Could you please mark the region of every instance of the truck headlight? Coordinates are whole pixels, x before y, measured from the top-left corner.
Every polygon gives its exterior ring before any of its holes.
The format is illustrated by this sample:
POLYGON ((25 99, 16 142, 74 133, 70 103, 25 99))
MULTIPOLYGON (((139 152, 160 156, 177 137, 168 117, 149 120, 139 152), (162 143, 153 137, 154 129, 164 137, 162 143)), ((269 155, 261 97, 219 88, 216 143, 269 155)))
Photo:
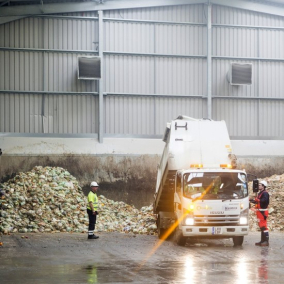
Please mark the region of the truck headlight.
POLYGON ((243 210, 240 215, 239 224, 242 225, 247 225, 248 223, 248 216, 249 210, 248 208, 244 210, 243 210))
POLYGON ((248 224, 248 220, 247 217, 243 217, 245 216, 241 217, 240 216, 239 224, 242 225, 247 225, 248 224))
POLYGON ((185 225, 194 225, 194 218, 192 217, 186 217, 185 221, 185 225))

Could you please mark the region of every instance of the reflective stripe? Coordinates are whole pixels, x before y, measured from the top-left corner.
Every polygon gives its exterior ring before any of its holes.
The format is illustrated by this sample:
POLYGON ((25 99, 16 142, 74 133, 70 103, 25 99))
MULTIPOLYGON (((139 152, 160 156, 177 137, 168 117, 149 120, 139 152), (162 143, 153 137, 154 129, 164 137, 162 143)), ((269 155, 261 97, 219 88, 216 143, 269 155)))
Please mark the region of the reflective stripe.
POLYGON ((88 235, 93 235, 94 233, 94 231, 88 231, 88 235))
POLYGON ((258 209, 258 211, 268 211, 268 208, 264 209, 258 209))

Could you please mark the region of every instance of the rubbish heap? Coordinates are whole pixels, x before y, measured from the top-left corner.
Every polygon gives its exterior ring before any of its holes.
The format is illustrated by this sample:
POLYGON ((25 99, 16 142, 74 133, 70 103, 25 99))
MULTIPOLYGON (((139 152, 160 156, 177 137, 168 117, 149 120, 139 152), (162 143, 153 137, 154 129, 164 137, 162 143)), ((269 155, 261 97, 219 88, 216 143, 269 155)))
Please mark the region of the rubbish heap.
POLYGON ((132 206, 128 205, 123 202, 117 202, 107 199, 102 194, 99 198, 99 208, 100 212, 97 221, 96 227, 98 231, 116 231, 128 233, 143 234, 156 234, 157 229, 156 222, 156 218, 153 213, 153 206, 147 206, 143 207, 139 210, 132 206))
MULTIPOLYGON (((284 218, 283 220, 284 213, 284 209, 282 205, 284 202, 284 174, 281 175, 274 175, 270 177, 262 179, 267 181, 268 185, 267 190, 270 196, 269 214, 268 221, 268 227, 270 231, 284 231, 284 218)), ((257 221, 256 214, 250 210, 250 231, 259 231, 259 229, 257 221)), ((252 192, 252 183, 249 183, 249 194, 251 198, 254 198, 257 194, 252 192)))
MULTIPOLYGON (((87 199, 77 181, 69 172, 62 168, 58 167, 44 167, 38 166, 26 173, 20 173, 2 185, 0 201, 0 234, 35 232, 87 232, 88 226, 88 217, 86 211, 87 199)), ((97 220, 96 230, 101 231, 115 231, 139 234, 155 234, 156 230, 155 217, 152 213, 152 206, 144 207, 140 210, 123 202, 116 202, 108 199, 103 196, 99 196, 99 216, 97 220)))

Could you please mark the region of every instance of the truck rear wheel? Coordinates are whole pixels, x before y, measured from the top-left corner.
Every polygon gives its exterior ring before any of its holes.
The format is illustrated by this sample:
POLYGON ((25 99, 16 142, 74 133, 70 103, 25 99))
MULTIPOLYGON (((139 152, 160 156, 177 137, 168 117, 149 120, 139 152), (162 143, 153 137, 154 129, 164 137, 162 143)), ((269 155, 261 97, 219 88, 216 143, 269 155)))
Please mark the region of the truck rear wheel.
POLYGON ((167 230, 168 229, 161 228, 160 219, 160 217, 158 217, 157 224, 157 229, 158 237, 159 239, 163 239, 166 237, 164 237, 167 230))
POLYGON ((244 236, 235 236, 237 237, 233 237, 233 240, 234 246, 241 246, 243 244, 244 236))

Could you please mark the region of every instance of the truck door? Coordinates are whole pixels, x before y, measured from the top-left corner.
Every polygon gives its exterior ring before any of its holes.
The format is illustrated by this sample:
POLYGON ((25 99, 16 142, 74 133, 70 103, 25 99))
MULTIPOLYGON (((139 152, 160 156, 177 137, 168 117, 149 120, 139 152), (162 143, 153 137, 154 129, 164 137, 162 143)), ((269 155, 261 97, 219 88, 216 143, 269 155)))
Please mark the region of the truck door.
POLYGON ((177 217, 178 217, 182 216, 180 215, 182 211, 182 202, 181 204, 182 196, 182 175, 181 173, 177 173, 176 178, 176 185, 175 198, 174 203, 175 201, 174 207, 175 205, 175 211, 177 215, 177 217))

